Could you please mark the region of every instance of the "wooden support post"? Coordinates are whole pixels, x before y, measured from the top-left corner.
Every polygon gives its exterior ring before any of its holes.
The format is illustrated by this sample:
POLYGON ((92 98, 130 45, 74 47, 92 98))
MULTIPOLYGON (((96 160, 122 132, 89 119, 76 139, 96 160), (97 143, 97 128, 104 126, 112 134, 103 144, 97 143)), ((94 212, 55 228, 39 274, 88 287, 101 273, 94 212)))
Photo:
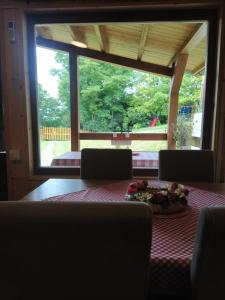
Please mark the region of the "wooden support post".
POLYGON ((80 149, 80 145, 79 132, 80 128, 79 109, 79 93, 78 88, 79 90, 78 83, 78 66, 77 55, 73 53, 70 53, 70 88, 71 108, 71 150, 74 151, 79 151, 80 149))
POLYGON ((188 57, 188 54, 182 54, 177 57, 174 73, 171 81, 170 96, 169 112, 168 119, 168 134, 167 132, 168 140, 168 149, 174 149, 176 148, 176 144, 174 138, 173 139, 174 132, 177 122, 178 108, 178 104, 179 92, 186 66, 188 57))

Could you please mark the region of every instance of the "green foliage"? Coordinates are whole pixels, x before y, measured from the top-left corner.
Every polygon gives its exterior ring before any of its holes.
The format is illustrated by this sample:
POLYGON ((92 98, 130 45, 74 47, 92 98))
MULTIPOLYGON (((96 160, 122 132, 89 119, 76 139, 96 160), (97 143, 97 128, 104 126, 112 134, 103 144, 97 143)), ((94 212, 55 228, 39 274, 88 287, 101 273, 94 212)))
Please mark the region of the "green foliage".
POLYGON ((70 84, 69 63, 69 56, 66 52, 57 51, 55 55, 55 59, 58 64, 62 66, 61 67, 52 69, 51 72, 52 75, 57 77, 58 81, 58 98, 61 104, 61 105, 58 110, 58 117, 59 115, 61 120, 60 125, 62 127, 71 127, 71 118, 70 113, 71 109, 70 100, 70 84))
MULTIPOLYGON (((78 64, 80 104, 80 129, 98 132, 123 131, 128 131, 149 126, 154 117, 158 115, 158 120, 157 124, 166 124, 168 116, 169 89, 170 81, 168 78, 138 71, 106 63, 83 57, 79 57, 78 64)), ((69 57, 67 53, 56 51, 55 59, 59 66, 51 70, 51 74, 58 80, 58 98, 54 99, 39 85, 39 96, 40 118, 41 126, 67 127, 71 127, 70 104, 70 86, 69 63, 69 57)), ((187 73, 184 78, 180 92, 179 102, 179 106, 186 105, 195 105, 198 109, 200 100, 200 93, 202 81, 202 76, 195 77, 187 73)))
POLYGON ((180 148, 183 146, 185 146, 188 144, 188 140, 191 138, 192 128, 193 125, 191 120, 186 118, 184 115, 182 115, 178 117, 177 121, 177 125, 175 129, 174 130, 174 139, 176 142, 177 147, 180 148))
POLYGON ((91 59, 80 57, 79 60, 79 76, 80 98, 80 125, 81 129, 97 131, 123 131, 127 125, 127 121, 126 114, 131 98, 129 91, 133 72, 127 69, 113 65, 95 61, 91 59))
POLYGON ((47 93, 39 83, 38 85, 38 96, 39 116, 39 121, 41 125, 41 127, 59 127, 61 124, 61 116, 59 113, 61 105, 60 101, 59 100, 52 97, 47 93))
POLYGON ((179 97, 179 106, 187 105, 194 106, 194 110, 197 111, 199 110, 200 101, 201 93, 201 89, 203 82, 203 77, 202 75, 198 75, 194 76, 190 73, 185 73, 180 90, 179 97))

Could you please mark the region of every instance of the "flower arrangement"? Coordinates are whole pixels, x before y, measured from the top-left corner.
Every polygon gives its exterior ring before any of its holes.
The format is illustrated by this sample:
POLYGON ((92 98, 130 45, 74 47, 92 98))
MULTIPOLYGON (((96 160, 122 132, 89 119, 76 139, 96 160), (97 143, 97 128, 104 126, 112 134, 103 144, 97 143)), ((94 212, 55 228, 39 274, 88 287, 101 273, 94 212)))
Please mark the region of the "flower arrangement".
POLYGON ((130 184, 127 191, 126 198, 132 201, 142 201, 150 205, 151 205, 153 212, 160 213, 167 213, 179 211, 184 209, 187 205, 187 197, 189 193, 188 189, 182 185, 174 182, 164 187, 157 188, 148 186, 148 182, 145 180, 137 181, 130 184))

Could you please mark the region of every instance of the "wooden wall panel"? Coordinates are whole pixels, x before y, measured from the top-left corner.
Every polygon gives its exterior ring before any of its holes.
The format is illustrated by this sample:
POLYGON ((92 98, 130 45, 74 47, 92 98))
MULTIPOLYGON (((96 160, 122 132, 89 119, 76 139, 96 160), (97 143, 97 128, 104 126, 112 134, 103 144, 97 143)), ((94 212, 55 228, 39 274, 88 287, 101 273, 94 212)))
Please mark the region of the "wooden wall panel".
POLYGON ((9 194, 9 199, 18 199, 17 189, 27 191, 30 184, 29 178, 30 174, 30 154, 28 144, 28 132, 29 128, 27 120, 27 106, 28 96, 26 76, 27 76, 26 64, 24 60, 24 57, 26 53, 24 39, 24 12, 18 9, 7 9, 3 11, 3 32, 2 32, 4 43, 2 43, 1 53, 2 69, 2 82, 4 87, 3 92, 5 111, 6 146, 7 156, 7 163, 9 194), (10 40, 10 35, 8 27, 9 23, 13 21, 16 22, 15 39, 14 41, 10 40), (23 177, 23 181, 27 183, 17 187, 14 183, 15 179, 19 179, 23 177), (15 150, 20 155, 19 159, 14 159, 15 150))

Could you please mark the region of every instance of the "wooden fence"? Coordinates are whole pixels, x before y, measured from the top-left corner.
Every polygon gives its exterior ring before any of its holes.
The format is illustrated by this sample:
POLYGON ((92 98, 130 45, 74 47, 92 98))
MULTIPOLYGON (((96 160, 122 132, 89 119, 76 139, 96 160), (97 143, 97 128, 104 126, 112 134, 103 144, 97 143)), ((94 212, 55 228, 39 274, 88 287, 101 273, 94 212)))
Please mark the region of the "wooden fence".
MULTIPOLYGON (((70 141, 71 139, 71 128, 52 127, 43 127, 41 128, 40 129, 40 136, 41 140, 52 141, 70 141)), ((82 134, 87 133, 93 133, 90 131, 84 130, 80 130, 81 135, 82 134)))
POLYGON ((60 128, 50 127, 44 127, 40 129, 40 136, 41 140, 54 141, 67 141, 71 140, 71 128, 64 128, 58 127, 60 128))

